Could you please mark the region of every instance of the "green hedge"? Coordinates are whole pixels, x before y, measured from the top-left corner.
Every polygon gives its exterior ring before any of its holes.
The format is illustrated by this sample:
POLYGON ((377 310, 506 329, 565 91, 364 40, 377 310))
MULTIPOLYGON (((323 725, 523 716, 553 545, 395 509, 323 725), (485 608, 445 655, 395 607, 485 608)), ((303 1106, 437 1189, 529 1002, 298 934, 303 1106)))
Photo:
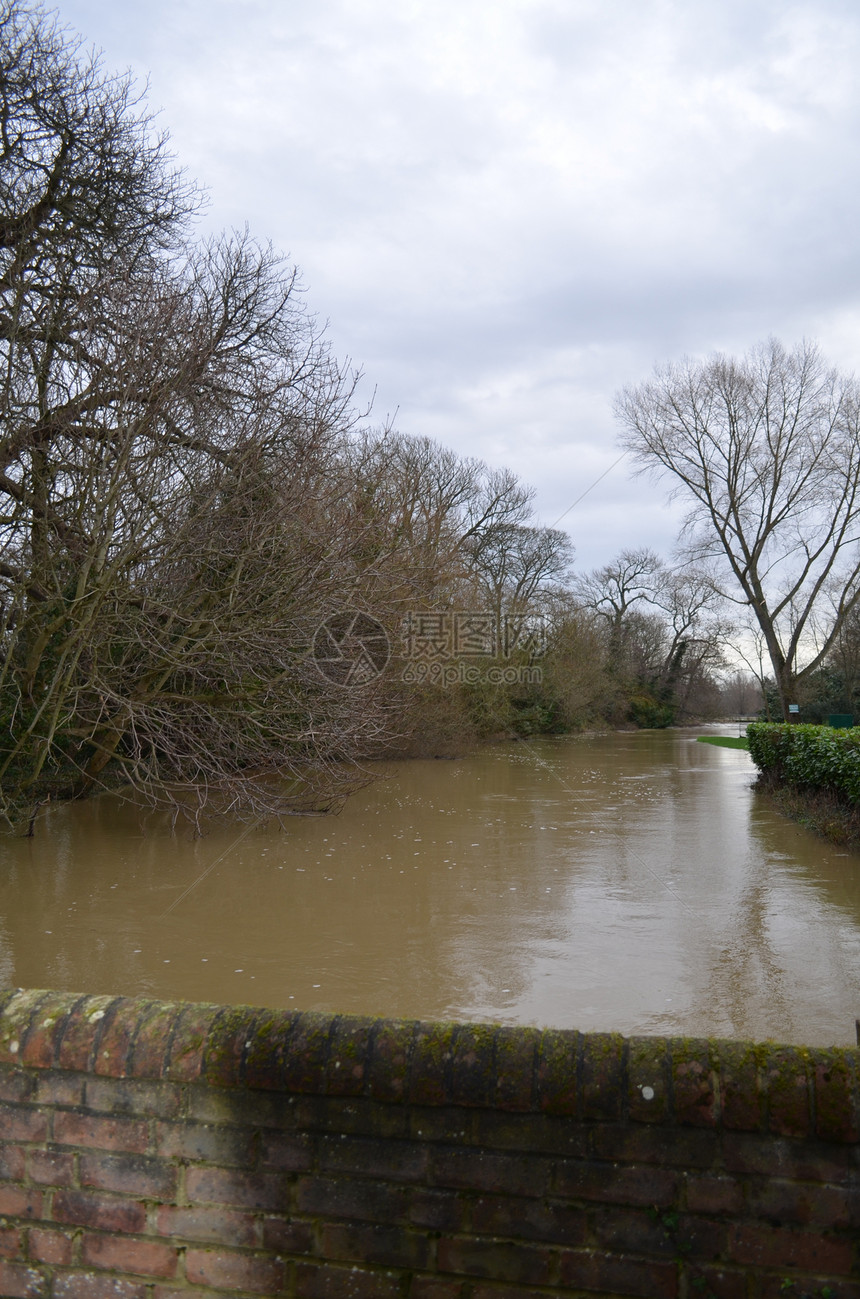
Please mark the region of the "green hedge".
POLYGON ((860 727, 836 730, 828 726, 805 724, 775 724, 758 722, 749 724, 747 731, 750 755, 760 771, 773 774, 782 783, 830 790, 851 803, 860 803, 860 727))

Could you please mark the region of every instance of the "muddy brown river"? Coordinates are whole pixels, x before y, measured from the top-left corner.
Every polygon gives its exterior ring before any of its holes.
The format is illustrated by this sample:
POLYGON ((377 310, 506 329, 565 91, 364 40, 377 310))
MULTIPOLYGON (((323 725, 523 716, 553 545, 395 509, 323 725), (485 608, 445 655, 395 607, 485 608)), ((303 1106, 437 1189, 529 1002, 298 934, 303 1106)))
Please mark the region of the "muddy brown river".
POLYGON ((0 838, 0 984, 429 1018, 455 1018, 639 1033, 742 1036, 821 1045, 853 1043, 860 1006, 860 855, 847 854, 779 816, 750 788, 755 772, 745 752, 696 743, 695 736, 710 728, 549 739, 496 746, 465 760, 397 763, 334 817, 220 829, 200 839, 113 796, 50 809, 40 820, 33 840, 0 838))

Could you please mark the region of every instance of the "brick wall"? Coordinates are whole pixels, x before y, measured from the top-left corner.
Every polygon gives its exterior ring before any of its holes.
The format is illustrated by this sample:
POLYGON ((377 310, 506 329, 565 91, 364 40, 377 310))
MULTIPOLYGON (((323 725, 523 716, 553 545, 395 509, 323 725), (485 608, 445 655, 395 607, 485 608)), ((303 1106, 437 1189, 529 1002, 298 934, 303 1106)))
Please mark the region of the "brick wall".
POLYGON ((860 1297, 860 1103, 857 1050, 812 1050, 721 1041, 641 1038, 457 1024, 433 1024, 19 991, 0 994, 0 1294, 38 1299, 166 1299, 170 1296, 298 1296, 314 1299, 528 1299, 553 1294, 719 1299, 860 1297))

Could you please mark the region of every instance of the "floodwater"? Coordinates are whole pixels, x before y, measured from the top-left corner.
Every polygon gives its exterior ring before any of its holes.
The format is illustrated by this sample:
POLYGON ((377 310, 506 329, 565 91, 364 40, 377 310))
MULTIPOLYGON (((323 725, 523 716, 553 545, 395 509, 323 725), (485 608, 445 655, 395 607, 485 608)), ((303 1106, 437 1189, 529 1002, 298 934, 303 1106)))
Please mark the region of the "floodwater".
POLYGON ((333 818, 293 818, 283 826, 225 827, 202 838, 112 796, 48 810, 31 840, 0 838, 0 984, 425 1018, 453 1018, 652 1034, 711 1034, 823 1045, 853 1043, 860 1006, 860 855, 845 853, 778 815, 750 788, 755 772, 746 752, 696 743, 695 736, 708 728, 545 739, 495 746, 465 760, 396 763, 333 818))

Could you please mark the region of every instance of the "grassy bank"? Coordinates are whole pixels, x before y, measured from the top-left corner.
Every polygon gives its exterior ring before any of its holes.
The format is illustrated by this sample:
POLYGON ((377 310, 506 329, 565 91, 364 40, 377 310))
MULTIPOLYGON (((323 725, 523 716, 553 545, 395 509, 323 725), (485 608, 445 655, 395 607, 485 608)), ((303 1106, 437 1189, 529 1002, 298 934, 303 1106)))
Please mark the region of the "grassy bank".
POLYGON ((748 750, 748 740, 744 737, 716 736, 698 736, 696 742, 711 744, 720 747, 748 750))

